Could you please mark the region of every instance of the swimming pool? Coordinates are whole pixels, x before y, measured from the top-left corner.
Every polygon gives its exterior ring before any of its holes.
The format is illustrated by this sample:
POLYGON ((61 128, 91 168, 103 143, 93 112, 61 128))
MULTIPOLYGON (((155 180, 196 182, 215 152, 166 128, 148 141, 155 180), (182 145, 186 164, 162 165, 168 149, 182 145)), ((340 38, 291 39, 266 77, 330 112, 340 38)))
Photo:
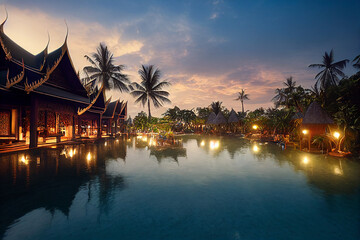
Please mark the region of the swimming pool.
POLYGON ((178 138, 180 144, 174 147, 164 148, 149 147, 149 139, 134 138, 103 141, 97 144, 79 145, 42 149, 0 156, 0 239, 273 239, 360 239, 360 164, 355 161, 310 154, 291 149, 283 150, 276 145, 255 143, 236 137, 208 137, 191 135, 178 138))

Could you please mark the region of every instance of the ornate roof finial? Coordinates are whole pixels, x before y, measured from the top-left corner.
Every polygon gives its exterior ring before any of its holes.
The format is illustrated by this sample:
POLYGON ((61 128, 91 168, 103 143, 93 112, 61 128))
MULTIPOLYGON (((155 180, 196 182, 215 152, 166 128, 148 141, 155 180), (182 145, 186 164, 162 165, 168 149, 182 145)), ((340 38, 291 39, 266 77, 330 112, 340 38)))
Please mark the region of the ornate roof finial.
POLYGON ((66 34, 64 45, 65 44, 67 43, 68 33, 69 31, 68 26, 66 20, 63 21, 65 21, 66 29, 67 29, 66 34))
POLYGON ((5 8, 6 16, 5 20, 1 23, 0 27, 0 31, 4 32, 3 31, 3 27, 8 18, 8 13, 6 7, 5 8))

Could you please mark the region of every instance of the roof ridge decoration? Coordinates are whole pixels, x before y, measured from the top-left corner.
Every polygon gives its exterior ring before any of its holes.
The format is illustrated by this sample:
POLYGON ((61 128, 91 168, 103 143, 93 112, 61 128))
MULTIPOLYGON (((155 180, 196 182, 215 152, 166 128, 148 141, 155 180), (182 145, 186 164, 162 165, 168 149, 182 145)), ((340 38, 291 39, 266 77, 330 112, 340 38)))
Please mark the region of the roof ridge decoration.
POLYGON ((67 50, 66 41, 61 48, 62 50, 62 52, 60 56, 55 62, 53 66, 47 68, 45 75, 45 76, 38 81, 32 83, 29 85, 26 81, 25 86, 25 91, 29 93, 29 92, 34 90, 35 89, 40 86, 48 80, 51 74, 57 67, 61 61, 67 50))
POLYGON ((105 108, 103 112, 102 111, 102 115, 106 110, 111 100, 112 96, 105 102, 105 108))
POLYGON ((48 31, 48 41, 46 46, 44 50, 40 53, 38 54, 44 53, 44 57, 43 62, 41 65, 39 71, 40 69, 40 73, 42 71, 46 63, 46 59, 48 54, 48 48, 50 41, 50 35, 48 31))
MULTIPOLYGON (((77 112, 79 116, 80 115, 81 115, 91 108, 95 103, 99 97, 102 92, 104 88, 103 89, 103 84, 98 91, 97 95, 96 96, 90 103, 88 106, 82 109, 79 107, 77 112)), ((105 109, 106 111, 106 108, 105 109)))
POLYGON ((1 23, 0 27, 0 31, 4 32, 3 31, 3 27, 8 18, 8 13, 6 8, 5 7, 6 16, 5 20, 1 23))
POLYGON ((119 115, 121 115, 122 111, 124 110, 125 106, 127 106, 128 101, 126 101, 123 105, 122 103, 122 107, 119 115))
POLYGON ((10 71, 8 67, 7 76, 6 88, 8 88, 8 89, 14 85, 20 82, 23 78, 25 74, 25 67, 23 59, 22 62, 22 70, 19 74, 15 76, 10 79, 9 78, 9 73, 10 71))

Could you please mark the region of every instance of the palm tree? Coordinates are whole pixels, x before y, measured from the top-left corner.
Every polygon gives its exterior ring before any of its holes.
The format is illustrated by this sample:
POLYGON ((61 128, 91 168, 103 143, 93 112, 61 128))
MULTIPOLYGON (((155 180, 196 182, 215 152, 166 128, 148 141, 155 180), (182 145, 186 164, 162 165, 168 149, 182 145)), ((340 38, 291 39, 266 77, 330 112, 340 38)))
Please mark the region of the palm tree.
POLYGON ((222 107, 221 104, 222 106, 222 102, 218 101, 216 102, 212 102, 210 106, 211 107, 213 111, 216 115, 221 111, 222 107))
POLYGON ((240 100, 242 105, 242 113, 244 113, 244 106, 243 101, 245 100, 249 100, 249 94, 246 94, 244 89, 241 89, 241 92, 238 92, 238 97, 234 100, 240 100))
POLYGON ((272 99, 272 101, 274 101, 276 107, 278 107, 282 105, 286 102, 286 95, 284 91, 284 89, 277 88, 275 91, 275 95, 272 99))
POLYGON ((345 75, 342 71, 346 66, 346 64, 350 61, 346 59, 336 62, 334 62, 334 57, 333 50, 331 50, 329 55, 326 51, 324 57, 323 55, 323 60, 321 64, 312 64, 308 66, 310 67, 314 67, 323 69, 322 71, 318 73, 315 77, 316 81, 315 85, 320 85, 320 89, 321 91, 325 91, 329 86, 336 85, 338 84, 339 80, 338 76, 343 77, 345 77, 345 75))
POLYGON ((351 62, 353 62, 353 66, 358 69, 360 69, 360 55, 356 56, 358 57, 355 57, 353 61, 351 62))
POLYGON ((132 96, 137 98, 134 103, 141 103, 144 107, 147 102, 148 106, 148 120, 150 121, 151 117, 150 102, 151 100, 155 108, 161 107, 165 103, 172 103, 167 97, 169 96, 169 92, 162 90, 165 87, 170 85, 170 83, 165 81, 160 81, 161 75, 160 70, 152 65, 145 66, 143 64, 138 72, 142 80, 140 84, 136 83, 137 82, 133 83, 135 89, 131 93, 132 96))
POLYGON ((128 92, 129 90, 127 84, 130 84, 130 82, 127 75, 122 73, 125 67, 124 65, 114 65, 113 55, 108 49, 106 45, 101 42, 98 48, 97 47, 97 52, 92 54, 91 57, 85 54, 85 58, 91 63, 91 66, 87 66, 83 69, 87 77, 83 79, 83 81, 87 87, 102 84, 105 90, 116 89, 122 92, 128 92))

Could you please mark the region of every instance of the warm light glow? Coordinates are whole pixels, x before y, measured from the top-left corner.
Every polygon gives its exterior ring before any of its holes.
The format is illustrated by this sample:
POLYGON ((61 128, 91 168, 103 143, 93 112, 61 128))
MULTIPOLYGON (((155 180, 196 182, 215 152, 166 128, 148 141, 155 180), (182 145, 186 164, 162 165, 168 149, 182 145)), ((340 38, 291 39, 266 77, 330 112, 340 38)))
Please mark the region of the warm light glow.
POLYGON ((201 141, 200 146, 205 146, 205 141, 203 141, 205 140, 201 141))
POLYGON ((210 149, 215 149, 219 148, 219 141, 210 141, 210 149))
POLYGON ((107 142, 105 142, 104 144, 105 148, 107 146, 107 142))
POLYGON ((147 141, 147 137, 145 136, 143 137, 142 138, 143 141, 147 141))
POLYGON ((259 147, 256 145, 253 146, 253 151, 255 152, 259 152, 260 148, 259 150, 259 147))
POLYGON ((89 151, 86 158, 88 162, 89 161, 90 161, 92 157, 90 152, 89 151))
POLYGON ((74 156, 76 153, 76 149, 74 149, 73 152, 74 156))
POLYGON ((305 135, 308 134, 308 130, 305 129, 301 132, 305 135))
POLYGON ((156 146, 156 140, 152 138, 150 138, 149 145, 150 146, 156 146))
POLYGON ((252 127, 255 131, 256 129, 257 131, 258 127, 257 125, 253 125, 252 127))
POLYGON ((337 175, 343 175, 343 173, 342 169, 341 169, 338 167, 334 167, 334 174, 337 175))
POLYGON ((23 164, 28 165, 29 161, 26 159, 24 155, 20 158, 20 160, 23 164))
POLYGON ((306 157, 304 157, 302 162, 304 163, 302 164, 308 164, 309 163, 309 159, 306 157))
POLYGON ((71 149, 70 148, 69 155, 71 158, 72 158, 74 154, 73 150, 71 149))
POLYGON ((119 141, 119 139, 116 139, 117 144, 119 141))
POLYGON ((333 136, 337 139, 339 139, 340 135, 340 133, 336 131, 336 132, 333 133, 333 136))

